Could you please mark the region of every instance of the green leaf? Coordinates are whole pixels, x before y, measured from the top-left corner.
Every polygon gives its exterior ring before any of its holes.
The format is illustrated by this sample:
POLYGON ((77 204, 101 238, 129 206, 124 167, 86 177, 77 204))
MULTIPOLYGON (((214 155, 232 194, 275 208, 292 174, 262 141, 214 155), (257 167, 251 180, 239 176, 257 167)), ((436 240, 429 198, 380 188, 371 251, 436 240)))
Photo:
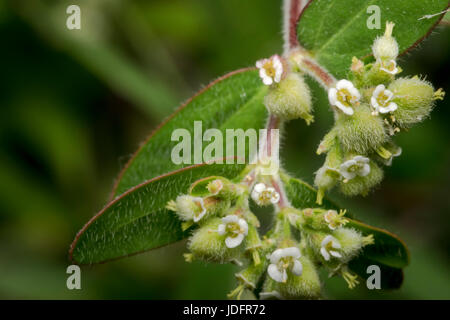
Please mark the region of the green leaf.
MULTIPOLYGON (((367 225, 353 219, 348 219, 351 221, 345 226, 356 229, 364 235, 372 234, 376 244, 365 247, 362 256, 367 259, 380 263, 388 267, 397 268, 403 268, 409 264, 409 253, 404 242, 395 235, 385 230, 367 225)), ((293 207, 301 209, 319 207, 315 202, 316 196, 316 190, 306 183, 298 179, 290 177, 282 173, 282 179, 285 184, 284 188, 287 196, 293 207)), ((336 205, 325 198, 321 207, 337 209, 336 205)))
MULTIPOLYGON (((267 88, 263 85, 255 69, 243 69, 228 74, 216 80, 205 88, 183 105, 154 133, 150 137, 131 159, 119 177, 114 192, 115 196, 144 181, 186 166, 185 164, 175 165, 171 159, 171 150, 179 141, 171 141, 172 132, 176 129, 184 128, 189 131, 193 140, 202 141, 202 137, 194 137, 194 121, 201 121, 203 134, 208 128, 218 128, 222 133, 225 141, 226 129, 241 129, 246 130, 251 128, 257 130, 264 128, 267 116, 267 112, 262 102, 267 88)), ((203 145, 209 144, 203 141, 203 145)), ((195 151, 193 145, 191 151, 195 151)))
POLYGON ((364 248, 364 256, 372 260, 382 263, 387 266, 395 268, 401 268, 406 267, 409 263, 409 253, 407 248, 403 241, 397 236, 385 230, 370 226, 358 221, 351 219, 350 220, 346 227, 357 229, 364 235, 373 234, 375 241, 375 245, 370 245, 364 248))
POLYGON ((426 15, 440 13, 448 7, 448 0, 424 0, 416 1, 394 0, 312 0, 302 13, 298 25, 298 39, 302 46, 311 51, 318 61, 336 76, 341 78, 345 77, 350 66, 352 57, 363 58, 371 54, 371 47, 375 38, 383 34, 386 21, 394 22, 395 26, 393 34, 399 44, 400 52, 404 52, 413 47, 429 34, 442 17, 441 14, 428 19, 418 20, 426 15), (381 29, 368 29, 367 21, 373 12, 368 13, 367 8, 373 4, 380 8, 381 29))
POLYGON ((365 281, 374 273, 368 273, 367 268, 372 265, 377 265, 380 269, 380 275, 381 289, 397 289, 401 287, 404 278, 402 269, 390 267, 383 264, 378 261, 369 259, 366 255, 361 255, 351 261, 349 265, 350 270, 354 272, 359 276, 365 281))
POLYGON ((106 261, 126 256, 159 247, 184 239, 188 236, 188 232, 183 232, 181 228, 181 222, 175 214, 165 208, 168 201, 174 199, 180 194, 186 193, 189 187, 193 182, 206 176, 217 175, 232 179, 244 169, 244 165, 216 164, 202 164, 181 169, 145 182, 131 189, 115 199, 110 203, 87 223, 78 234, 71 246, 70 255, 71 260, 79 264, 92 264, 106 261))

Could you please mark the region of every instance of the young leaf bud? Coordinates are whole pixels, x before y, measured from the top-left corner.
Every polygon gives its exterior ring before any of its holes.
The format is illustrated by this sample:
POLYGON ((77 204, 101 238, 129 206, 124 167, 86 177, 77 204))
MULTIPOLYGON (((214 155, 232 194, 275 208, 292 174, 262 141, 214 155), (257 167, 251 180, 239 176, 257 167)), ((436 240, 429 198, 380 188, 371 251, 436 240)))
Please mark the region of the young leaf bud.
POLYGON ((394 95, 393 101, 398 105, 398 109, 393 112, 393 116, 395 120, 394 124, 395 124, 402 128, 409 128, 414 124, 422 121, 429 115, 434 106, 435 94, 433 86, 428 82, 417 77, 412 78, 400 78, 391 83, 388 88, 394 95))
POLYGON ((355 152, 359 154, 366 154, 373 150, 375 150, 387 140, 387 135, 385 131, 383 122, 381 118, 373 116, 369 106, 365 104, 361 104, 355 111, 354 115, 350 117, 345 115, 338 115, 334 130, 342 146, 344 152, 355 152))
POLYGON ((226 239, 230 236, 225 233, 221 234, 219 231, 219 226, 223 224, 222 218, 211 218, 201 227, 193 233, 192 237, 189 239, 188 248, 192 253, 193 257, 201 260, 222 263, 237 259, 242 252, 243 246, 239 245, 232 248, 228 248, 226 239))
POLYGON ((313 121, 313 117, 311 114, 312 108, 312 104, 310 90, 302 76, 296 73, 291 73, 277 85, 272 86, 264 99, 264 103, 271 113, 285 120, 291 120, 299 118, 303 118, 308 125, 313 121))
POLYGON ((370 190, 375 186, 380 183, 383 177, 383 171, 377 164, 364 157, 358 156, 345 162, 342 164, 340 171, 344 179, 340 184, 340 190, 343 194, 348 196, 363 195, 367 195, 370 190), (347 165, 351 160, 352 162, 347 165))

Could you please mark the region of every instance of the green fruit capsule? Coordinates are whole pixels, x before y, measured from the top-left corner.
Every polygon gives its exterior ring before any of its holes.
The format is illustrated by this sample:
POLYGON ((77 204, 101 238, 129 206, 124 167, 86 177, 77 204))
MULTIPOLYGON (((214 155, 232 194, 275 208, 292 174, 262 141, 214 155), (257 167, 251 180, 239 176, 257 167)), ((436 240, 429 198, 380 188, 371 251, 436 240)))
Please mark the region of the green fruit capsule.
POLYGON ((334 129, 344 152, 354 152, 358 154, 368 154, 370 151, 375 150, 387 140, 387 136, 382 119, 373 115, 368 105, 363 104, 356 108, 354 114, 350 116, 343 114, 339 114, 334 129))
POLYGON ((301 118, 305 120, 309 125, 313 120, 313 116, 311 115, 312 109, 312 103, 310 90, 302 76, 296 73, 291 73, 278 84, 271 87, 264 100, 264 103, 269 111, 273 114, 285 120, 291 120, 301 118))
POLYGON ((399 106, 393 113, 396 125, 401 128, 408 128, 428 117, 434 106, 435 96, 434 88, 429 82, 422 80, 417 77, 411 78, 400 78, 394 81, 389 85, 388 89, 393 92, 394 96, 393 101, 399 106))

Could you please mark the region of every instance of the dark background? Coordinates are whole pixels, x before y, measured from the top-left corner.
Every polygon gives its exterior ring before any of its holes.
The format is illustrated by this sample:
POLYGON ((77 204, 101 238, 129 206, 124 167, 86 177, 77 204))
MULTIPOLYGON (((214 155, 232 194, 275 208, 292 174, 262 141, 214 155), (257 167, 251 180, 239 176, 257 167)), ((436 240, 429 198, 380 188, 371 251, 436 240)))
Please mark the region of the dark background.
MULTIPOLYGON (((104 205, 118 171, 148 133, 179 104, 213 79, 229 71, 251 65, 258 59, 281 51, 281 1, 241 0, 178 0, 140 1, 96 0, 72 1, 13 0, 0 2, 0 202, 0 298, 64 299, 68 298, 203 299, 222 298, 233 288, 235 267, 227 265, 186 264, 182 258, 185 242, 119 261, 82 270, 82 291, 68 291, 65 285, 68 247, 79 228, 104 205), (79 4, 82 11, 82 31, 70 31, 65 28, 66 9, 69 4, 79 4)), ((379 188, 366 198, 342 199, 336 194, 331 195, 359 219, 397 233, 406 241, 411 251, 411 265, 406 269, 403 289, 393 292, 370 292, 362 286, 352 291, 347 289, 342 279, 327 279, 325 286, 328 298, 359 298, 450 299, 450 232, 448 218, 450 207, 450 100, 448 96, 436 109, 429 120, 396 137, 404 152, 386 172, 386 178, 379 188)), ((324 93, 314 85, 316 105, 316 122, 308 128, 300 120, 288 124, 284 143, 285 167, 293 174, 312 183, 312 175, 324 159, 315 155, 315 148, 332 121, 324 93)), ((434 85, 449 90, 450 27, 439 27, 427 41, 400 61, 405 75, 424 74, 434 85)))

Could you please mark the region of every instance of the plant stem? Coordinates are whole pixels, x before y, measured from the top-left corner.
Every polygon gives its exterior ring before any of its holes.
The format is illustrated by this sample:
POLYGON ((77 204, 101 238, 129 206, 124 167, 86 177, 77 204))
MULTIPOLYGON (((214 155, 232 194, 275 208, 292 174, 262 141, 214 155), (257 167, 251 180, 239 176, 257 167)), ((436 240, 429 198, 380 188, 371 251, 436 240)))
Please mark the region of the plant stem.
POLYGON ((330 73, 315 60, 306 50, 302 48, 298 48, 297 50, 291 52, 289 59, 301 70, 307 73, 312 77, 327 90, 335 85, 336 80, 332 74, 330 73))
POLYGON ((284 13, 283 21, 284 37, 284 54, 287 55, 292 50, 296 48, 300 47, 297 37, 297 23, 301 13, 307 2, 307 0, 285 0, 283 9, 284 13))

